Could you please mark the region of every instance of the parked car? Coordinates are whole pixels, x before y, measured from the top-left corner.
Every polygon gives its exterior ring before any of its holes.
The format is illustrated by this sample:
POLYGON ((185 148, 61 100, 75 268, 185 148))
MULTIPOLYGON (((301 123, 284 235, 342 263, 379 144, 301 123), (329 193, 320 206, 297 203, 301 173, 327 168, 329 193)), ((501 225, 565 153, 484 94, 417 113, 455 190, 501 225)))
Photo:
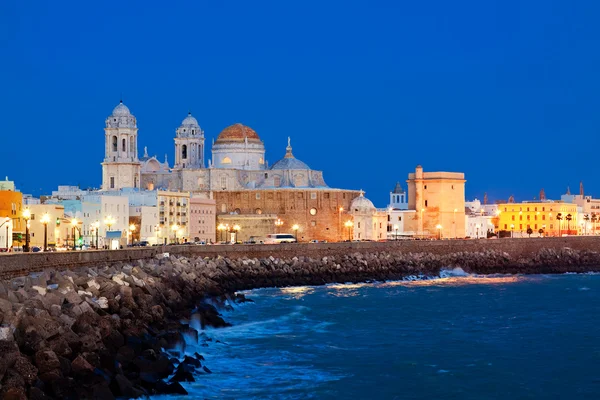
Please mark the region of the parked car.
POLYGON ((36 246, 32 246, 31 248, 31 252, 39 252, 43 251, 41 247, 36 246))
POLYGON ((265 244, 270 244, 291 243, 296 243, 297 241, 294 235, 292 234, 280 233, 282 234, 268 234, 264 241, 265 244))

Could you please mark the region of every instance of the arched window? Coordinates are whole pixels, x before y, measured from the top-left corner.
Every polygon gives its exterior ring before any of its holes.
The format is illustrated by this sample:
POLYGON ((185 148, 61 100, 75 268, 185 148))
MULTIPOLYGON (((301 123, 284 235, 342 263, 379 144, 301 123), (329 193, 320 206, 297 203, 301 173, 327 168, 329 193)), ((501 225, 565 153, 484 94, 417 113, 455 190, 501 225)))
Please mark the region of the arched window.
POLYGON ((232 161, 231 160, 229 157, 224 157, 222 160, 222 164, 231 164, 232 161))
POLYGON ((113 136, 112 139, 113 152, 117 152, 118 150, 118 141, 116 136, 113 136))
POLYGON ((182 145, 182 159, 187 159, 187 145, 182 145))
POLYGON ((122 140, 122 151, 125 152, 126 150, 126 140, 124 137, 122 140))
POLYGON ((135 145, 134 138, 132 135, 130 138, 130 152, 134 153, 135 145))

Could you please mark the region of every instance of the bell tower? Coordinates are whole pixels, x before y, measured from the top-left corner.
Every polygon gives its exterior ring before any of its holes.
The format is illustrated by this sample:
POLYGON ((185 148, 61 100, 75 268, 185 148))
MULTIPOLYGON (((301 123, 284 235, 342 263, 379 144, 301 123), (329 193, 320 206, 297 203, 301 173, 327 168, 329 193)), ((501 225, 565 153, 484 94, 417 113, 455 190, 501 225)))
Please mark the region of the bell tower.
POLYGON ((176 130, 175 145, 175 169, 195 169, 204 168, 204 131, 202 131, 196 119, 189 112, 188 115, 182 122, 181 126, 176 130))
POLYGON ((139 188, 140 184, 140 180, 141 166, 138 158, 137 147, 137 134, 138 130, 135 116, 131 114, 127 106, 121 101, 114 109, 112 113, 105 121, 105 157, 102 166, 103 173, 102 186, 102 190, 107 191, 119 190, 123 188, 139 188))

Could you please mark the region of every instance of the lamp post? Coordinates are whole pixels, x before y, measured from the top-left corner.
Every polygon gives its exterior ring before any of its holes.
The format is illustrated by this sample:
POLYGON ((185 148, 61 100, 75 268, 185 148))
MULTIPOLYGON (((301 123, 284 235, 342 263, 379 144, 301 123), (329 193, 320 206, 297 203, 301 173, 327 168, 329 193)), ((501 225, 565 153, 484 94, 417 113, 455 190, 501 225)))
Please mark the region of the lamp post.
POLYGON ((275 222, 276 229, 276 233, 279 233, 279 228, 283 225, 284 221, 278 218, 275 222))
POLYGON ((234 234, 233 237, 233 244, 237 243, 237 234, 241 229, 241 228, 238 224, 235 225, 229 229, 229 232, 231 232, 234 234))
POLYGON ((297 234, 298 228, 299 230, 299 226, 298 224, 294 224, 292 227, 292 228, 294 232, 296 242, 298 242, 297 234))
POLYGON ((136 229, 136 226, 134 224, 130 224, 129 229, 129 230, 131 237, 131 245, 135 244, 134 243, 134 233, 136 229))
POLYGON ((158 223, 155 227, 156 233, 156 242, 158 245, 159 241, 159 237, 161 229, 159 224, 158 223))
MULTIPOLYGON (((104 220, 105 225, 108 227, 107 232, 111 230, 111 226, 116 222, 114 218, 110 215, 108 215, 104 220)), ((110 248, 112 246, 109 246, 109 250, 110 248)))
POLYGON ((441 240, 441 234, 442 226, 441 224, 437 224, 436 227, 437 230, 438 228, 438 240, 441 240))
POLYGON ((97 251, 98 249, 98 240, 100 223, 99 220, 96 220, 93 224, 93 225, 95 232, 96 239, 95 242, 95 247, 97 251))
POLYGON ((514 224, 512 224, 510 225, 511 229, 511 238, 515 237, 514 236, 514 224))
POLYGON ((219 236, 221 243, 223 240, 223 232, 225 229, 225 225, 221 223, 217 227, 218 232, 219 230, 219 236))
POLYGON ((347 220, 344 225, 348 228, 349 242, 351 242, 351 230, 353 226, 353 222, 351 220, 347 220))
POLYGON ((171 228, 174 233, 174 243, 177 244, 177 232, 179 228, 180 227, 176 224, 173 224, 171 227, 171 228))
POLYGON ((50 221, 50 217, 48 213, 46 213, 42 216, 41 221, 43 225, 44 223, 44 238, 43 251, 47 251, 47 225, 50 221))
POLYGON ((398 238, 398 225, 396 224, 394 224, 393 227, 395 231, 395 239, 397 242, 398 238))
POLYGON ((29 209, 25 209, 22 214, 22 215, 26 222, 26 229, 25 246, 23 247, 23 251, 25 252, 29 252, 29 232, 31 213, 29 209))
POLYGON ((73 251, 77 250, 76 249, 76 233, 77 219, 75 218, 74 217, 71 221, 72 229, 73 247, 73 251))

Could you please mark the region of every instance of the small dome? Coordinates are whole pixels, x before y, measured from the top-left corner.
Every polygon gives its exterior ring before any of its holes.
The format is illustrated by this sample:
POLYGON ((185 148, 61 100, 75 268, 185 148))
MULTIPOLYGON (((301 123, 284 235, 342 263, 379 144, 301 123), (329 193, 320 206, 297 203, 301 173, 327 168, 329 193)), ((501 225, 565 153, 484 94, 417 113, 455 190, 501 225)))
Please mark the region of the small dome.
POLYGON ((247 137, 248 141, 260 142, 260 139, 257 133, 251 128, 244 125, 239 122, 224 129, 219 135, 215 143, 236 142, 244 142, 247 137))
POLYGON ((293 156, 292 149, 289 136, 288 139, 288 144, 286 148, 286 153, 283 159, 276 162, 271 168, 273 170, 310 170, 309 166, 305 163, 297 159, 293 156))
POLYGON ((127 116, 131 115, 130 111, 127 106, 124 105, 122 101, 120 101, 120 103, 113 109, 112 116, 127 116))
POLYGON ((309 166, 305 163, 295 158, 283 158, 275 163, 271 168, 273 170, 310 170, 309 166))
POLYGON ((190 125, 197 126, 199 125, 197 121, 191 114, 192 113, 188 113, 188 116, 182 121, 181 125, 184 126, 190 125))
POLYGON ((364 196, 363 192, 361 190, 360 196, 359 196, 352 200, 351 205, 350 207, 352 211, 360 211, 358 212, 372 211, 376 210, 375 206, 374 205, 370 200, 365 197, 364 196))

